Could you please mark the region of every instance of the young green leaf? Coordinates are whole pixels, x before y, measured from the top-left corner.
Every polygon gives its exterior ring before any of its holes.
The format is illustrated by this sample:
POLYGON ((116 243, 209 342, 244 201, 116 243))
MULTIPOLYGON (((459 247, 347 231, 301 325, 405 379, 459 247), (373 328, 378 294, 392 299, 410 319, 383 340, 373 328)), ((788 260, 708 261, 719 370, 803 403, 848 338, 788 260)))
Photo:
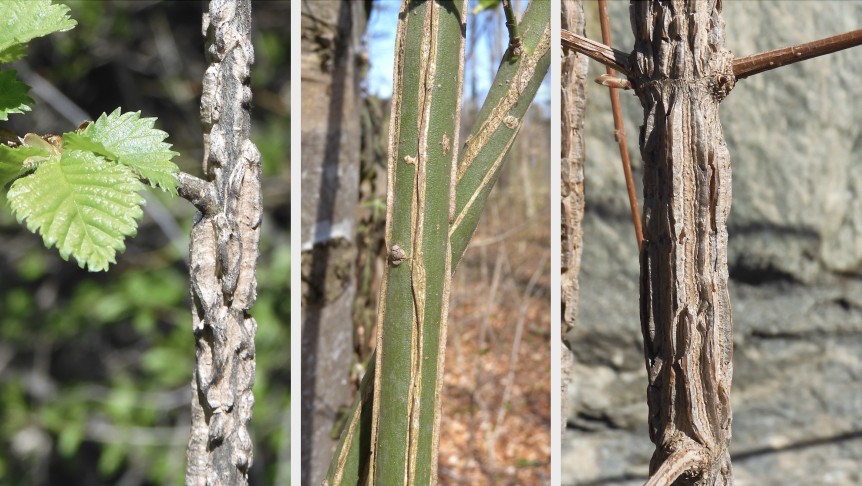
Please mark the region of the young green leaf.
POLYGON ((56 246, 64 260, 73 255, 81 268, 87 267, 91 271, 107 270, 109 264, 115 262, 116 250, 124 251, 124 237, 136 234, 137 222, 142 216, 141 206, 145 201, 138 193, 143 187, 129 168, 109 162, 87 151, 65 150, 60 159, 54 158, 39 165, 35 172, 14 182, 8 194, 10 205, 19 221, 25 220, 29 229, 42 235, 46 247, 56 246))
MULTIPOLYGON (((80 135, 101 145, 105 150, 96 152, 129 167, 140 177, 147 180, 152 187, 158 187, 172 194, 176 194, 178 168, 170 159, 179 154, 170 150, 171 144, 165 143, 164 139, 168 136, 166 132, 153 128, 156 118, 140 118, 140 112, 121 113, 119 108, 109 115, 104 114, 86 128, 80 135)), ((73 137, 73 144, 80 148, 85 148, 80 141, 73 137)))
POLYGON ((24 55, 24 45, 32 39, 56 32, 67 31, 75 27, 76 22, 68 17, 69 7, 62 4, 52 4, 50 0, 0 0, 0 11, 5 24, 0 30, 0 63, 7 63, 18 59, 24 55))
POLYGON ((26 95, 30 88, 16 78, 16 71, 12 70, 2 70, 0 73, 0 121, 6 121, 9 114, 20 114, 31 110, 30 104, 33 104, 33 100, 26 95))
POLYGON ((35 147, 20 146, 13 148, 0 143, 0 187, 4 187, 9 183, 25 173, 34 166, 25 162, 32 158, 50 157, 50 152, 41 148, 35 147))

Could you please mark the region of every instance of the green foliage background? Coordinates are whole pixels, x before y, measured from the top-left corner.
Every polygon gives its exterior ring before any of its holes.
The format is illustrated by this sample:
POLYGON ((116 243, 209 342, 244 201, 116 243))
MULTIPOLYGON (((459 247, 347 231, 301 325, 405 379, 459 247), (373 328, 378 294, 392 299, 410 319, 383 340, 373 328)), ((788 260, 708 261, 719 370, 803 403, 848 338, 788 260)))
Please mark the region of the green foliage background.
MULTIPOLYGON (((189 417, 190 383, 194 352, 188 296, 187 243, 194 210, 186 201, 149 191, 138 236, 127 240, 127 249, 107 273, 89 273, 66 261, 14 219, 3 195, 0 220, 0 485, 131 485, 182 484, 189 417)), ((68 1, 76 29, 32 42, 26 59, 11 66, 31 87, 39 76, 62 94, 33 90, 29 93, 36 103, 31 113, 11 116, 0 128, 17 133, 60 133, 72 130, 83 120, 70 120, 61 104, 70 101, 94 118, 103 112, 141 110, 143 117, 158 117, 157 128, 167 131, 174 150, 183 154, 175 160, 184 171, 200 176, 202 140, 197 108, 205 63, 200 17, 206 2, 112 1, 68 1)), ((289 2, 254 2, 256 63, 252 74, 254 138, 264 157, 264 217, 257 303, 252 313, 258 320, 256 404, 252 427, 255 441, 252 484, 285 484, 289 479, 290 344, 289 339, 289 141, 290 31, 289 2)))

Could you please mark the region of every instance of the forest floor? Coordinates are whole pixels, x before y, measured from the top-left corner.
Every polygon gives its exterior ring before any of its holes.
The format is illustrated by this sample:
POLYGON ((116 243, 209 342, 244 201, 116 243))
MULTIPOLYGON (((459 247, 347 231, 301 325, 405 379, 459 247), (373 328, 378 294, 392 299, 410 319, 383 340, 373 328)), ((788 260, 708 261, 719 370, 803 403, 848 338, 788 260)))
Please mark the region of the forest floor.
POLYGON ((469 248, 455 273, 450 311, 446 357, 439 459, 439 482, 445 485, 515 484, 537 485, 550 483, 550 218, 546 201, 532 215, 515 217, 512 212, 525 213, 510 189, 491 195, 488 207, 469 248))

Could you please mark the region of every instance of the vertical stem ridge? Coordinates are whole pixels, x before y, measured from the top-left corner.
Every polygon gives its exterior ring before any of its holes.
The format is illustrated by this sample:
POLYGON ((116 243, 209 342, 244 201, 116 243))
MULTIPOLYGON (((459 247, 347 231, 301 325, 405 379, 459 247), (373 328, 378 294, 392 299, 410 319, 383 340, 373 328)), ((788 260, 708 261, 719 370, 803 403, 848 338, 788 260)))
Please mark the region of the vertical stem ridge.
POLYGON ((424 246, 427 185, 427 173, 431 160, 428 152, 431 109, 434 102, 435 64, 437 56, 439 4, 430 3, 428 7, 431 11, 426 20, 423 50, 422 79, 420 86, 419 149, 417 160, 415 216, 413 225, 412 278, 412 290, 415 308, 416 331, 414 337, 410 366, 411 372, 409 420, 406 470, 407 484, 415 484, 415 479, 419 444, 416 440, 422 414, 422 383, 421 376, 425 341, 424 337, 427 279, 424 246))

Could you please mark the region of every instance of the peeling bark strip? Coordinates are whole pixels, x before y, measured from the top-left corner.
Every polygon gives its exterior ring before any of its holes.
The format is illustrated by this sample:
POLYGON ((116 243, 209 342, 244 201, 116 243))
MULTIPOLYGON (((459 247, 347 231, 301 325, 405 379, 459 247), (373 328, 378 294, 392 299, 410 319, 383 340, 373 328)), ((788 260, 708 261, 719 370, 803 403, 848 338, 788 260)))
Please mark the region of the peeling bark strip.
POLYGON ((251 92, 249 84, 253 53, 250 37, 251 7, 249 0, 212 0, 203 19, 203 31, 207 39, 207 56, 211 63, 204 75, 201 114, 204 131, 204 174, 214 189, 215 201, 213 211, 197 215, 192 229, 190 245, 191 292, 193 304, 193 327, 196 343, 196 358, 193 387, 191 438, 188 447, 186 484, 195 486, 238 485, 247 484, 252 458, 252 443, 246 426, 250 419, 254 402, 252 387, 254 382, 256 321, 247 314, 256 297, 255 267, 258 255, 259 228, 261 219, 260 154, 249 138, 251 92))
POLYGON ((641 253, 641 316, 646 364, 649 377, 648 395, 650 435, 656 447, 650 466, 650 475, 678 477, 674 485, 729 485, 733 483, 728 445, 731 433, 730 389, 732 370, 732 334, 726 257, 727 241, 726 223, 731 201, 731 167, 718 115, 718 105, 733 85, 731 55, 724 47, 724 26, 720 0, 676 1, 655 1, 631 3, 631 18, 636 40, 632 60, 634 83, 645 112, 640 143, 644 165, 644 248, 641 253))

